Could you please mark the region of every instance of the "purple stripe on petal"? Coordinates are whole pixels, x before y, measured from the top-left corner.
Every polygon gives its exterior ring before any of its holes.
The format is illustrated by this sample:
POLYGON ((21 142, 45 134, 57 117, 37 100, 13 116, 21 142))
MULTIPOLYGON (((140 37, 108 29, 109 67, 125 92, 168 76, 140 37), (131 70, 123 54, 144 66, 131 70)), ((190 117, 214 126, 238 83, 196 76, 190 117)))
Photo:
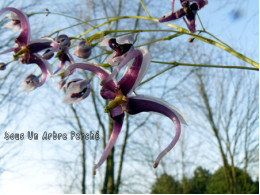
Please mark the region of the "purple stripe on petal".
POLYGON ((21 11, 15 8, 9 7, 0 11, 0 15, 7 11, 11 11, 17 14, 20 19, 21 25, 21 32, 17 39, 16 38, 16 43, 18 43, 20 45, 27 45, 29 41, 30 37, 30 30, 29 21, 27 15, 21 11))
POLYGON ((178 11, 168 13, 168 14, 162 16, 159 20, 159 22, 164 23, 162 22, 166 22, 180 18, 186 15, 185 14, 183 7, 182 9, 176 10, 178 11))
POLYGON ((121 115, 114 118, 114 122, 113 129, 111 136, 107 145, 98 163, 95 165, 93 173, 96 174, 96 169, 100 167, 104 162, 107 158, 117 139, 122 127, 124 116, 124 114, 121 114, 121 115))
POLYGON ((0 52, 0 55, 8 53, 14 51, 14 48, 9 48, 11 49, 8 49, 2 52, 0 52))
POLYGON ((179 111, 162 100, 159 99, 146 96, 138 96, 140 95, 136 96, 128 97, 128 103, 126 107, 128 113, 131 114, 137 114, 141 112, 151 112, 149 111, 156 112, 162 114, 166 116, 172 120, 176 127, 176 133, 173 139, 169 145, 160 153, 155 162, 154 167, 155 168, 158 166, 159 162, 162 158, 164 156, 174 147, 178 140, 180 136, 181 131, 181 127, 180 122, 187 124, 186 121, 182 115, 179 111))
POLYGON ((139 50, 134 50, 134 51, 128 54, 125 59, 121 62, 119 66, 124 63, 126 64, 129 61, 134 58, 135 58, 133 63, 120 81, 119 80, 118 86, 121 91, 124 95, 126 95, 133 89, 134 85, 135 84, 139 74, 143 60, 143 56, 141 51, 139 50))
MULTIPOLYGON (((95 65, 93 65, 86 63, 77 63, 70 65, 67 69, 64 75, 64 77, 66 77, 70 75, 73 70, 79 68, 81 69, 90 71, 97 75, 102 81, 106 79, 109 76, 110 72, 103 68, 95 65)), ((109 87, 111 89, 115 89, 116 85, 116 81, 112 80, 107 83, 108 84, 107 87, 109 87)))
POLYGON ((38 43, 36 40, 32 42, 29 43, 27 47, 29 49, 30 53, 36 53, 40 51, 44 50, 51 47, 51 45, 52 41, 48 40, 44 41, 40 41, 40 38, 38 43))

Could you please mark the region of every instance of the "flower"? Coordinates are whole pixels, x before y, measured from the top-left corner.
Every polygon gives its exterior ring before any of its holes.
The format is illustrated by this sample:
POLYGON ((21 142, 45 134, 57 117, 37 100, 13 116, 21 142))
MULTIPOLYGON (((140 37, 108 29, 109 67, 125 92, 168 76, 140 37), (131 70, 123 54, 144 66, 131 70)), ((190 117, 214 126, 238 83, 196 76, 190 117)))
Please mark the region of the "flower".
POLYGON ((26 55, 22 55, 21 58, 21 62, 24 63, 24 61, 29 60, 25 63, 28 64, 34 63, 38 65, 41 70, 42 73, 41 78, 41 82, 39 82, 39 78, 32 74, 31 74, 27 76, 24 80, 22 84, 22 86, 21 90, 26 90, 24 91, 29 92, 37 88, 42 86, 45 82, 46 81, 48 68, 46 67, 49 67, 49 63, 45 60, 41 58, 40 57, 38 54, 32 54, 31 56, 30 54, 28 58, 26 55))
MULTIPOLYGON (((111 55, 114 57, 110 56, 108 61, 112 61, 117 63, 118 65, 113 71, 106 79, 101 82, 101 85, 103 85, 111 79, 114 79, 116 75, 117 75, 121 68, 128 64, 131 64, 133 59, 141 52, 144 59, 143 62, 142 60, 140 75, 139 73, 137 80, 139 81, 135 83, 139 83, 143 78, 149 66, 151 60, 151 56, 150 54, 145 47, 142 47, 138 49, 135 49, 133 45, 130 43, 134 40, 132 35, 125 35, 127 36, 118 37, 117 39, 113 38, 108 38, 103 40, 101 43, 102 46, 109 44, 110 47, 116 51, 116 53, 111 55)), ((132 89, 133 92, 137 86, 138 85, 134 85, 132 89)), ((128 70, 127 68, 126 71, 128 70)))
POLYGON ((125 113, 126 112, 133 115, 143 112, 156 112, 162 114, 166 116, 172 120, 176 127, 176 132, 175 136, 169 145, 160 153, 155 162, 154 167, 155 169, 164 155, 172 149, 178 140, 181 132, 181 123, 186 124, 187 123, 183 115, 177 109, 160 99, 142 95, 130 95, 134 87, 138 85, 141 81, 144 75, 143 71, 147 70, 141 66, 148 66, 144 63, 150 63, 151 57, 146 49, 143 48, 144 51, 140 50, 134 50, 130 53, 123 59, 124 63, 132 62, 132 64, 123 76, 121 80, 118 83, 112 76, 112 79, 106 79, 111 77, 111 73, 100 67, 86 63, 76 63, 69 66, 64 75, 65 77, 70 75, 71 71, 77 68, 90 71, 98 75, 99 78, 103 81, 107 80, 104 84, 102 88, 100 93, 102 97, 111 102, 105 107, 105 112, 109 113, 114 122, 113 131, 104 151, 100 159, 94 168, 94 174, 96 173, 96 169, 100 167, 107 158, 117 139, 121 130, 125 113))
POLYGON ((196 23, 195 18, 197 11, 204 7, 208 4, 208 0, 180 0, 181 4, 183 8, 180 9, 176 11, 174 11, 174 4, 175 0, 172 0, 172 12, 169 13, 163 16, 159 19, 159 22, 166 22, 177 19, 183 17, 184 20, 188 28, 191 33, 195 33, 196 31, 196 23), (186 16, 187 20, 186 20, 184 16, 186 16), (190 3, 190 2, 195 2, 191 4, 190 3))
POLYGON ((78 79, 74 79, 70 81, 66 84, 66 89, 67 89, 65 98, 63 99, 63 103, 71 104, 72 102, 75 106, 75 104, 84 99, 90 94, 90 84, 88 80, 78 79))
POLYGON ((91 54, 92 46, 87 45, 86 46, 85 41, 81 41, 77 46, 76 48, 73 52, 73 54, 80 58, 87 59, 91 54))
POLYGON ((69 37, 67 35, 61 34, 63 35, 60 35, 55 39, 59 45, 59 51, 56 56, 58 57, 61 62, 59 67, 58 68, 54 73, 55 74, 59 72, 65 65, 67 61, 71 64, 75 63, 74 62, 73 57, 71 56, 69 52, 69 48, 71 44, 69 37))
POLYGON ((22 83, 21 90, 26 90, 24 91, 29 92, 33 90, 39 85, 39 81, 38 77, 33 74, 31 74, 27 76, 22 83))
POLYGON ((115 51, 114 53, 107 58, 107 62, 111 65, 113 66, 118 65, 127 54, 129 52, 133 49, 133 36, 131 35, 125 35, 127 36, 123 36, 116 38, 112 38, 110 37, 105 39, 98 44, 101 46, 108 46, 115 51))
MULTIPOLYGON (((6 50, 0 53, 1 54, 3 54, 14 51, 14 59, 20 59, 21 63, 26 64, 30 64, 34 63, 38 65, 42 71, 42 79, 40 83, 36 85, 36 81, 32 83, 36 86, 29 89, 34 89, 37 87, 41 86, 45 81, 47 76, 47 72, 52 75, 49 64, 45 59, 44 61, 44 56, 41 56, 37 53, 39 52, 46 49, 51 48, 53 49, 47 54, 43 54, 50 56, 51 54, 59 49, 59 44, 52 39, 50 38, 42 38, 38 39, 30 40, 30 28, 28 18, 26 14, 25 14, 21 11, 15 8, 9 7, 0 11, 0 15, 7 11, 11 11, 12 14, 11 17, 12 20, 20 20, 21 32, 20 34, 15 40, 16 45, 12 48, 6 50)), ((28 90, 26 91, 30 91, 32 90, 28 90)))

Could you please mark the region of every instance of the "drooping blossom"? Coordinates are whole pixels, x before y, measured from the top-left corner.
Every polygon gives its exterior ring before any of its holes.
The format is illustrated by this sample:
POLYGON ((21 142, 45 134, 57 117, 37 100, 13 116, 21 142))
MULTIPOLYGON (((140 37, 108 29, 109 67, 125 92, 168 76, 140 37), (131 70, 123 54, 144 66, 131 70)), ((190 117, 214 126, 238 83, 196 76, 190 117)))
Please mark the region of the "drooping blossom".
MULTIPOLYGON (((150 54, 145 47, 142 47, 136 50, 132 44, 133 40, 133 36, 132 35, 128 35, 120 37, 119 37, 115 39, 116 38, 108 38, 103 40, 100 44, 100 45, 105 46, 109 45, 108 46, 114 50, 115 50, 115 53, 108 57, 108 61, 112 64, 114 65, 118 65, 113 71, 106 79, 101 82, 102 85, 107 82, 111 79, 115 77, 122 68, 128 64, 131 65, 132 61, 138 53, 142 52, 143 58, 140 74, 139 73, 137 80, 139 81, 135 83, 139 83, 143 78, 145 74, 149 67, 151 56, 150 54)), ((138 85, 134 85, 132 91, 134 91, 137 86, 138 85)), ((128 66, 125 72, 127 71, 129 67, 128 66)))
POLYGON ((65 77, 70 75, 73 70, 77 68, 90 71, 94 73, 103 81, 107 80, 104 84, 102 88, 100 93, 102 97, 111 102, 105 107, 105 112, 109 113, 114 122, 113 129, 111 136, 103 153, 100 159, 94 168, 94 174, 96 173, 96 169, 100 167, 104 162, 107 158, 117 139, 121 130, 125 113, 126 112, 133 115, 143 112, 156 112, 162 114, 166 116, 172 120, 176 127, 176 133, 173 139, 169 145, 159 154, 155 162, 154 167, 155 169, 157 167, 162 157, 166 155, 174 146, 178 140, 181 132, 181 123, 187 124, 185 119, 183 115, 177 109, 160 99, 142 95, 131 95, 131 91, 133 91, 134 86, 138 86, 141 81, 140 77, 143 78, 143 72, 141 71, 147 70, 142 68, 145 62, 150 63, 150 57, 149 53, 144 55, 142 51, 138 50, 134 50, 133 52, 128 54, 124 63, 132 62, 132 64, 123 76, 121 80, 118 83, 114 78, 106 80, 110 77, 111 73, 100 67, 86 63, 76 63, 68 67, 64 75, 65 77))
POLYGON ((24 63, 24 61, 28 61, 24 64, 37 64, 41 70, 42 74, 41 75, 41 80, 39 83, 39 78, 36 76, 32 74, 30 74, 26 77, 22 83, 21 91, 22 90, 26 90, 24 91, 29 92, 37 88, 42 86, 45 82, 47 77, 47 67, 49 67, 49 63, 45 60, 41 58, 38 54, 33 54, 29 55, 29 57, 24 54, 23 54, 20 59, 22 63, 24 63))
POLYGON ((61 35, 60 35, 55 39, 56 41, 59 45, 59 50, 56 56, 58 57, 61 62, 59 67, 54 73, 54 74, 58 73, 65 65, 67 61, 68 62, 71 64, 75 63, 73 58, 69 52, 69 48, 71 44, 71 42, 68 36, 64 34, 63 34, 61 35))
POLYGON ((181 4, 183 8, 180 9, 176 11, 174 11, 174 4, 175 0, 171 0, 172 6, 172 12, 169 13, 163 16, 159 19, 159 22, 166 22, 177 19, 182 17, 184 20, 188 28, 191 33, 195 33, 196 31, 196 23, 195 18, 197 11, 204 7, 208 4, 208 0, 180 0, 181 4), (187 20, 185 18, 186 16, 187 20), (193 2, 195 3, 192 3, 193 2))
POLYGON ((78 79, 72 79, 74 80, 70 80, 66 85, 66 95, 64 99, 63 98, 63 103, 69 104, 73 103, 74 105, 80 101, 84 99, 89 95, 90 91, 90 84, 88 80, 78 79))
POLYGON ((74 55, 80 58, 86 59, 89 58, 90 54, 91 56, 92 46, 90 45, 86 45, 85 41, 80 41, 80 43, 78 44, 73 52, 74 55))
POLYGON ((39 83, 39 78, 35 75, 33 74, 31 74, 27 76, 22 83, 21 90, 26 90, 24 91, 29 92, 33 90, 38 86, 40 82, 39 83))
POLYGON ((118 65, 127 54, 129 52, 133 49, 133 36, 131 35, 127 35, 116 38, 112 38, 110 37, 105 39, 98 44, 101 46, 108 46, 115 51, 115 52, 110 55, 107 59, 107 61, 110 65, 114 66, 118 65))
POLYGON ((52 75, 50 68, 50 67, 47 61, 43 59, 44 57, 39 55, 38 52, 42 51, 49 48, 52 48, 51 53, 56 52, 59 48, 59 44, 52 39, 50 38, 42 38, 38 39, 30 40, 30 27, 27 15, 21 11, 15 8, 9 7, 0 11, 0 15, 1 15, 5 12, 10 11, 16 15, 15 19, 20 21, 21 31, 20 35, 15 39, 15 46, 0 53, 1 54, 9 53, 10 52, 14 52, 14 55, 13 55, 15 59, 20 59, 21 63, 26 64, 34 64, 34 63, 38 65, 42 71, 42 78, 40 83, 36 85, 35 84, 35 88, 41 86, 45 81, 47 76, 47 72, 52 75))

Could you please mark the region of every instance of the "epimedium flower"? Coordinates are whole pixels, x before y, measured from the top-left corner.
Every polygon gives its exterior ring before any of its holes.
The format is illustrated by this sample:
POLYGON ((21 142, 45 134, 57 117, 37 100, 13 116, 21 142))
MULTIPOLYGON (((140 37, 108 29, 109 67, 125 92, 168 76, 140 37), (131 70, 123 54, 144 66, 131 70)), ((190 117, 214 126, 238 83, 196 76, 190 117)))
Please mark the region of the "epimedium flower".
POLYGON ((35 75, 33 74, 31 74, 27 76, 22 83, 21 90, 26 90, 24 91, 29 92, 33 90, 38 86, 40 82, 39 83, 39 78, 35 75))
POLYGON ((100 159, 94 168, 94 175, 97 169, 102 165, 107 158, 117 139, 120 133, 123 123, 125 112, 129 114, 134 115, 143 112, 156 112, 162 114, 166 116, 172 120, 176 127, 176 133, 173 139, 169 145, 159 154, 155 162, 154 167, 155 169, 157 167, 161 159, 174 147, 178 140, 181 132, 181 124, 187 124, 186 120, 182 114, 175 108, 164 101, 153 97, 141 95, 132 95, 133 88, 139 84, 144 75, 142 71, 146 71, 146 69, 141 67, 144 65, 144 62, 150 63, 151 57, 148 51, 144 54, 141 50, 135 50, 124 59, 124 63, 132 62, 131 66, 128 69, 119 82, 117 82, 112 76, 112 79, 108 79, 111 75, 111 73, 100 67, 86 63, 75 63, 68 67, 63 77, 69 76, 73 70, 78 68, 90 71, 94 73, 103 81, 107 80, 104 84, 102 88, 100 93, 102 97, 111 102, 105 107, 105 112, 108 113, 114 122, 112 134, 100 159))
POLYGON ((98 44, 101 46, 108 46, 115 51, 114 53, 110 55, 107 59, 107 61, 110 65, 114 66, 118 65, 127 54, 129 52, 133 49, 133 36, 131 35, 126 35, 116 38, 110 37, 105 39, 98 44))
POLYGON ((62 34, 55 38, 55 39, 59 45, 59 50, 57 54, 56 53, 56 57, 58 57, 61 62, 59 67, 58 68, 54 73, 54 74, 58 73, 65 65, 67 61, 68 62, 71 64, 75 63, 73 58, 69 52, 69 48, 71 44, 71 42, 68 36, 64 34, 62 34))
POLYGON ((14 47, 0 53, 1 54, 2 54, 14 51, 15 55, 14 56, 15 58, 25 53, 31 54, 36 53, 37 53, 48 48, 54 48, 53 52, 58 50, 59 46, 53 39, 49 38, 42 38, 38 39, 30 40, 30 36, 31 32, 30 31, 30 27, 27 15, 21 11, 15 8, 9 7, 0 11, 0 15, 7 11, 11 11, 11 13, 15 14, 17 18, 16 19, 20 21, 21 31, 20 35, 15 39, 15 41, 16 45, 14 47))
POLYGON ((176 11, 174 11, 174 4, 175 0, 171 0, 172 6, 172 12, 169 13, 163 16, 159 19, 159 22, 166 22, 177 19, 182 17, 184 20, 188 28, 191 33, 195 33, 196 31, 196 23, 195 18, 197 11, 204 7, 208 4, 208 0, 180 0, 181 4, 183 8, 180 9, 176 11), (186 16, 187 20, 185 18, 186 16), (192 3, 193 2, 195 3, 192 3))
MULTIPOLYGON (((33 82, 34 85, 35 83, 35 87, 29 89, 34 89, 42 85, 45 81, 47 76, 47 72, 52 75, 49 64, 45 59, 44 61, 44 56, 41 56, 37 53, 39 52, 46 49, 51 48, 53 49, 47 54, 43 54, 48 56, 59 49, 59 44, 52 39, 50 38, 42 38, 38 39, 30 40, 30 27, 27 15, 21 11, 15 8, 9 7, 0 11, 0 15, 1 15, 5 12, 10 11, 15 14, 15 18, 13 20, 20 20, 21 32, 20 34, 15 40, 16 45, 12 48, 4 51, 0 53, 0 54, 4 54, 10 52, 14 52, 14 59, 20 59, 21 63, 26 64, 33 64, 33 63, 37 64, 40 68, 42 72, 42 78, 40 83, 33 82)), ((29 91, 31 90, 26 90, 29 91)))
POLYGON ((29 74, 24 80, 22 83, 21 91, 22 90, 26 90, 24 91, 29 92, 37 88, 42 86, 45 82, 47 78, 47 67, 49 67, 49 63, 45 60, 41 58, 40 57, 38 54, 35 54, 29 55, 29 57, 24 54, 21 57, 21 62, 24 63, 24 61, 27 61, 26 64, 37 64, 41 70, 41 80, 39 83, 39 78, 33 74, 29 74))
POLYGON ((90 45, 86 45, 86 42, 84 41, 80 41, 80 43, 78 44, 73 52, 74 55, 80 58, 86 59, 90 57, 92 49, 92 46, 90 45))
POLYGON ((64 99, 63 98, 63 103, 71 104, 72 102, 75 106, 75 104, 84 99, 90 94, 90 90, 91 90, 90 84, 88 80, 78 79, 71 79, 66 85, 66 95, 64 99))
MULTIPOLYGON (((114 78, 123 67, 128 64, 131 64, 136 55, 141 52, 143 57, 143 62, 142 60, 140 75, 139 73, 137 80, 139 81, 135 83, 137 83, 142 80, 148 68, 152 57, 145 47, 142 47, 138 49, 135 49, 132 43, 133 41, 133 36, 131 35, 128 35, 120 37, 116 38, 107 38, 102 41, 100 45, 103 46, 109 45, 112 49, 116 51, 116 52, 109 57, 108 62, 113 63, 111 64, 115 65, 114 62, 118 65, 113 71, 106 79, 101 82, 101 86, 102 85, 107 82, 111 79, 114 78)), ((134 91, 137 86, 138 85, 134 85, 132 91, 134 91)), ((125 73, 128 69, 128 66, 126 70, 125 73)))

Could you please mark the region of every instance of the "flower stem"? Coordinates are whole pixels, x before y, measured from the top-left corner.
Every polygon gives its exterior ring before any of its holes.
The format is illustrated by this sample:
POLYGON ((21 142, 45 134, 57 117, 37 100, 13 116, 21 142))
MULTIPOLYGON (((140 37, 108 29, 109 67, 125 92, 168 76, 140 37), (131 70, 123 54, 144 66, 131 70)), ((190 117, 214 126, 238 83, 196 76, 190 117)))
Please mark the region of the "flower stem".
POLYGON ((143 3, 142 0, 139 0, 139 1, 144 9, 148 16, 148 17, 152 17, 151 16, 143 3))

